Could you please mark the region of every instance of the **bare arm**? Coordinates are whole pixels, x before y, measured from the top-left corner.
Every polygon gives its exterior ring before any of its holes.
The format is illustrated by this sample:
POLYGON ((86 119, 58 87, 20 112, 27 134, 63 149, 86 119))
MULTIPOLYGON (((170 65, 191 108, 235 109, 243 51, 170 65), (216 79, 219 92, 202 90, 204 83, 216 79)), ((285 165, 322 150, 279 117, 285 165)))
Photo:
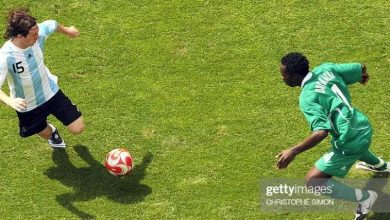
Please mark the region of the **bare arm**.
POLYGON ((362 65, 362 78, 360 82, 361 84, 366 85, 366 83, 367 83, 369 79, 369 75, 368 75, 366 66, 364 64, 360 64, 362 65))
POLYGON ((66 27, 60 24, 58 24, 56 31, 57 32, 67 35, 69 37, 74 38, 79 36, 80 34, 79 30, 75 28, 75 26, 66 27))
POLYGON ((26 108, 27 106, 25 99, 20 98, 16 98, 14 99, 10 97, 1 90, 0 91, 0 100, 9 106, 18 111, 20 111, 26 108))
POLYGON ((283 169, 287 167, 293 160, 297 154, 301 153, 315 146, 328 136, 328 131, 326 130, 318 130, 316 131, 315 131, 307 138, 302 142, 298 144, 291 148, 285 150, 280 153, 276 156, 278 159, 277 166, 279 169, 283 169))

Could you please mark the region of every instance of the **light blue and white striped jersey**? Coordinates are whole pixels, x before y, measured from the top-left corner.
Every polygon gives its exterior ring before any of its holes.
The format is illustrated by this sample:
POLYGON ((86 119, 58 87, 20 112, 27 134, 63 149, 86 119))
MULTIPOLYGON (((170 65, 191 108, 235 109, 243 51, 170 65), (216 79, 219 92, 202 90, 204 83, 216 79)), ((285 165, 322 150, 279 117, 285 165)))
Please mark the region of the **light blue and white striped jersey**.
POLYGON ((38 39, 33 46, 23 49, 16 47, 10 40, 6 41, 0 51, 0 88, 4 83, 5 79, 7 78, 10 91, 10 95, 13 99, 17 97, 26 99, 27 107, 22 111, 24 112, 29 111, 41 105, 47 101, 57 93, 59 89, 56 76, 52 75, 48 68, 45 66, 43 56, 44 44, 49 35, 53 33, 57 28, 57 22, 53 20, 48 20, 39 24, 38 39))

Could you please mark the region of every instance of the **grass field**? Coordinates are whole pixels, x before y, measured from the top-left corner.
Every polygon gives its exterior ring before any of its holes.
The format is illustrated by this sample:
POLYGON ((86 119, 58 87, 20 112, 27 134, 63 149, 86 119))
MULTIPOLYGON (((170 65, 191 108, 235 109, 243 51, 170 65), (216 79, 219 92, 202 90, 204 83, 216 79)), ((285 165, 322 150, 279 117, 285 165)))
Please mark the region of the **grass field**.
MULTIPOLYGON (((372 148, 379 155, 390 160, 389 113, 390 106, 389 49, 390 17, 389 13, 390 2, 385 0, 309 1, 202 1, 160 1, 120 0, 22 1, 8 0, 0 2, 1 14, 16 6, 28 6, 39 21, 54 19, 65 25, 74 25, 82 32, 79 38, 69 39, 60 34, 55 34, 47 40, 45 51, 45 62, 52 73, 58 76, 60 86, 83 113, 87 129, 81 136, 72 136, 55 118, 49 118, 59 129, 68 145, 65 151, 53 151, 46 142, 37 137, 23 139, 18 136, 18 120, 13 110, 3 105, 0 109, 0 219, 7 219, 220 219, 352 219, 354 211, 331 213, 278 213, 261 211, 259 207, 259 179, 276 177, 303 178, 307 171, 328 148, 326 142, 297 157, 287 170, 280 171, 275 168, 275 154, 298 142, 311 132, 297 104, 300 90, 285 86, 279 74, 279 61, 284 54, 291 51, 300 51, 306 54, 313 67, 325 61, 340 62, 364 62, 372 78, 366 87, 355 85, 350 88, 354 106, 368 114, 375 130, 372 148), (131 176, 117 178, 107 173, 101 164, 107 152, 116 147, 128 148, 134 157, 136 166, 131 176)), ((346 178, 361 177, 371 178, 370 174, 352 170, 346 178)), ((371 219, 386 219, 386 215, 371 213, 371 219)), ((4 21, 0 28, 4 30, 4 21)))

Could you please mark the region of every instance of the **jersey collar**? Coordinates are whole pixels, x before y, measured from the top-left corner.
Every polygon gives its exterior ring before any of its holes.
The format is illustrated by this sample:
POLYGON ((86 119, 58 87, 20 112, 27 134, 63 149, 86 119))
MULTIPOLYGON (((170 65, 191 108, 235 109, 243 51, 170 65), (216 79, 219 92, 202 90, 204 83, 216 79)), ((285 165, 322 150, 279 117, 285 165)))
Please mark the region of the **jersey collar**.
POLYGON ((310 80, 313 74, 311 73, 313 72, 309 72, 305 77, 303 80, 301 84, 301 88, 303 88, 305 83, 309 80, 310 80))

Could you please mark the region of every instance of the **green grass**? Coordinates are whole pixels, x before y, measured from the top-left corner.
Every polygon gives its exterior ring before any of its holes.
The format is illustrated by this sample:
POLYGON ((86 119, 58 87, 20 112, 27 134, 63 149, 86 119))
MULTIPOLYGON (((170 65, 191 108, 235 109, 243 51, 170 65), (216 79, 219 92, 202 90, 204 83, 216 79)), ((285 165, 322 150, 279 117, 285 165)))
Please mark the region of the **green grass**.
MULTIPOLYGON (((350 89, 354 105, 368 115, 375 130, 372 149, 385 158, 390 159, 388 130, 390 121, 388 96, 390 92, 388 72, 390 68, 389 46, 390 18, 388 11, 390 3, 384 0, 348 1, 147 1, 134 0, 102 1, 21 1, 7 0, 0 3, 2 11, 17 6, 28 6, 38 20, 55 19, 64 25, 75 25, 82 33, 76 40, 57 34, 48 39, 45 51, 45 61, 51 72, 59 77, 60 87, 83 112, 87 130, 81 136, 73 136, 52 117, 69 146, 65 151, 54 153, 46 143, 37 137, 23 139, 18 136, 17 118, 12 109, 2 106, 0 112, 0 134, 2 141, 0 153, 0 219, 70 219, 85 218, 108 219, 183 219, 351 219, 353 211, 344 213, 282 213, 264 212, 259 209, 259 182, 261 178, 283 177, 302 178, 313 164, 329 148, 325 142, 296 158, 286 171, 275 170, 275 154, 296 143, 308 135, 310 131, 297 105, 299 89, 290 89, 282 83, 278 68, 280 57, 289 51, 300 51, 306 54, 314 66, 324 61, 343 62, 364 62, 372 78, 367 87, 354 86, 350 89), (118 147, 128 148, 133 155, 137 166, 132 175, 121 179, 109 175, 100 165, 108 151, 118 147)), ((352 170, 347 178, 371 175, 352 170)))

